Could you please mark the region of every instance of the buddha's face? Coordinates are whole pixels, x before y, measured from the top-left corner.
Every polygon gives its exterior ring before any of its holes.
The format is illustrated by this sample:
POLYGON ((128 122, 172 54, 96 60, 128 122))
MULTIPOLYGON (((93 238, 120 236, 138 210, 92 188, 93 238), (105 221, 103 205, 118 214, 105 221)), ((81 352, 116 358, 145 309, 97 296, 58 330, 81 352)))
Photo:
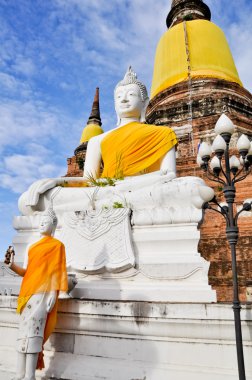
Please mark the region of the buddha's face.
POLYGON ((43 216, 40 223, 39 230, 39 231, 41 235, 50 236, 52 235, 54 225, 53 227, 53 224, 51 218, 47 216, 43 216))
POLYGON ((125 118, 133 118, 140 119, 141 113, 144 107, 144 103, 141 97, 141 93, 139 88, 137 84, 130 84, 126 85, 120 86, 115 90, 115 109, 117 114, 120 119, 125 118))

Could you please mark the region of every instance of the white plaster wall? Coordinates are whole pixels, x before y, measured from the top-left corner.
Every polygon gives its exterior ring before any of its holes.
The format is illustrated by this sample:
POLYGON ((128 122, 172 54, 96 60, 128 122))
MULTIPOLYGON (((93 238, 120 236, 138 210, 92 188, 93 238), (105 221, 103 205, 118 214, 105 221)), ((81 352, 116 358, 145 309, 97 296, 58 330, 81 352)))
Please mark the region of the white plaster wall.
MULTIPOLYGON (((233 313, 231 305, 207 304, 136 302, 90 301, 70 300, 60 302, 59 315, 56 333, 52 337, 46 345, 46 371, 37 374, 37 379, 43 378, 47 379, 51 378, 73 380, 92 380, 96 379, 117 380, 188 380, 192 379, 217 380, 238 379, 234 333, 233 313)), ((0 297, 0 379, 8 380, 14 368, 16 330, 18 321, 18 317, 15 312, 16 297, 0 297)), ((252 307, 248 305, 242 309, 242 325, 244 341, 244 349, 247 380, 252 380, 252 307)))

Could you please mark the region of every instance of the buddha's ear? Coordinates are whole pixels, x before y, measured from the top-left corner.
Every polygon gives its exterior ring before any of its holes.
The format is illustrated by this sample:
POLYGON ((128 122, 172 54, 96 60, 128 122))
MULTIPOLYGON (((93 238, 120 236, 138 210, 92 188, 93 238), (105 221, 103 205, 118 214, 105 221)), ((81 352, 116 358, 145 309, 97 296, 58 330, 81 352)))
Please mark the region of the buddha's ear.
POLYGON ((146 112, 149 102, 149 98, 146 98, 143 102, 143 107, 141 112, 140 121, 140 122, 144 123, 146 120, 146 112))
POLYGON ((57 229, 57 224, 54 224, 52 228, 51 236, 53 237, 55 235, 56 227, 57 229))
POLYGON ((117 126, 119 126, 121 122, 121 118, 117 115, 117 126))

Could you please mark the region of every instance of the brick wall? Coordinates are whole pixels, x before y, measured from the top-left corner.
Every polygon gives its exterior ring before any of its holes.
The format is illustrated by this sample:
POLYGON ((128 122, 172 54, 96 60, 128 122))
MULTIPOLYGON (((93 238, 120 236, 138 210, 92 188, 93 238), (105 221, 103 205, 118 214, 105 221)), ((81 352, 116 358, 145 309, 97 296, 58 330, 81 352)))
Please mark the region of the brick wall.
MULTIPOLYGON (((209 283, 217 292, 217 297, 218 301, 232 301, 233 291, 232 282, 231 255, 229 245, 226 239, 226 235, 225 231, 226 225, 223 217, 215 212, 210 210, 206 210, 202 224, 200 227, 201 237, 198 248, 201 254, 206 260, 210 262, 209 279, 209 283)), ((240 235, 237 246, 237 260, 238 268, 239 290, 241 300, 246 302, 246 282, 252 279, 252 213, 248 212, 239 218, 239 229, 240 235)), ((217 198, 220 202, 224 202, 224 198, 219 185, 208 180, 203 172, 195 163, 195 158, 191 156, 186 159, 182 158, 177 160, 178 176, 196 175, 203 178, 208 185, 214 188, 217 198)), ((244 181, 237 184, 236 205, 239 208, 245 199, 252 198, 252 175, 249 175, 244 181)))

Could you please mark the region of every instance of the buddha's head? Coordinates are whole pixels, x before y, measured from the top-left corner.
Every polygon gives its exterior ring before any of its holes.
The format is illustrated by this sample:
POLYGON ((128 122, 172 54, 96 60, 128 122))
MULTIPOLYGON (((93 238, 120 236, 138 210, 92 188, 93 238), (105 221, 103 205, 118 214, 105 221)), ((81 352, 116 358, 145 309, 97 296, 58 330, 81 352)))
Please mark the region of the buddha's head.
POLYGON ((50 236, 54 234, 56 228, 57 222, 57 218, 55 213, 51 205, 50 205, 42 215, 40 222, 39 229, 40 234, 44 236, 50 236))
POLYGON ((133 71, 131 67, 129 67, 122 81, 119 82, 116 87, 114 92, 115 108, 117 114, 118 120, 118 126, 122 118, 135 118, 143 123, 145 120, 145 115, 149 100, 147 90, 144 84, 137 80, 137 75, 133 71))

